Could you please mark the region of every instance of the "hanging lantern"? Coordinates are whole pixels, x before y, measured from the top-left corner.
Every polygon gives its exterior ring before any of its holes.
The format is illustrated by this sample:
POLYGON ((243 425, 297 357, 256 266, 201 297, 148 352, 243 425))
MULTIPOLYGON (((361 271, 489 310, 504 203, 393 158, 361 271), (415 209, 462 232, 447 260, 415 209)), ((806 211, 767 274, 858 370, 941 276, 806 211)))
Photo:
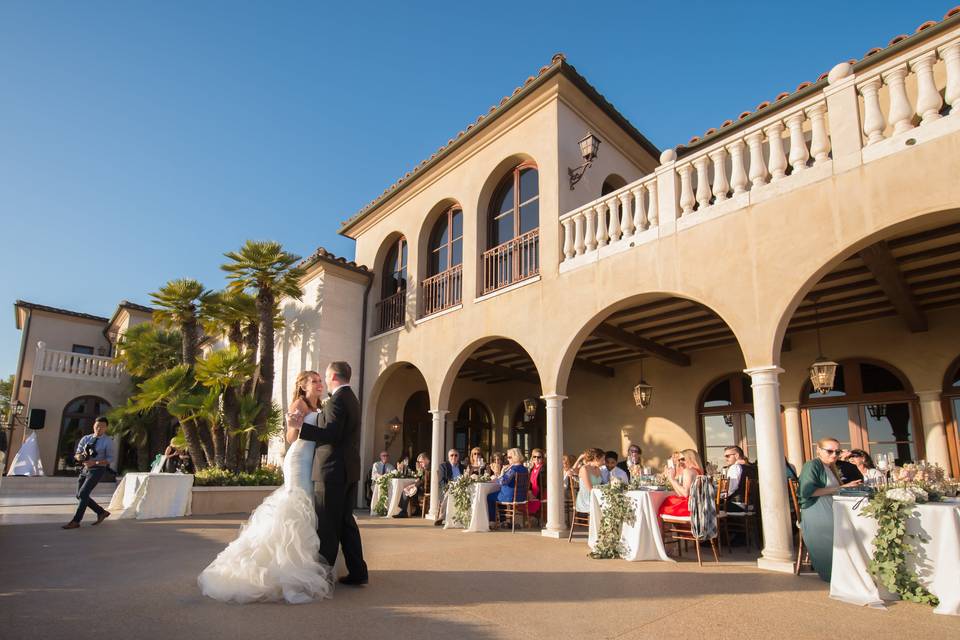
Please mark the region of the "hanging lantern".
POLYGON ((867 410, 870 416, 876 420, 881 420, 886 417, 887 413, 887 404, 873 404, 867 406, 867 410))
POLYGON ((654 390, 654 387, 645 381, 643 373, 643 359, 641 359, 641 378, 639 383, 633 387, 633 395, 636 406, 641 409, 645 409, 651 404, 654 390))
POLYGON ((524 412, 524 421, 531 421, 535 418, 537 409, 537 400, 533 398, 527 398, 523 400, 524 412))
POLYGON ((723 417, 724 422, 728 428, 733 428, 734 420, 734 416, 731 414, 724 414, 723 417))
POLYGON ((813 298, 814 305, 816 333, 818 352, 818 358, 809 368, 809 377, 812 385, 818 394, 825 394, 833 390, 836 373, 839 364, 822 356, 822 350, 820 333, 817 298, 813 298))

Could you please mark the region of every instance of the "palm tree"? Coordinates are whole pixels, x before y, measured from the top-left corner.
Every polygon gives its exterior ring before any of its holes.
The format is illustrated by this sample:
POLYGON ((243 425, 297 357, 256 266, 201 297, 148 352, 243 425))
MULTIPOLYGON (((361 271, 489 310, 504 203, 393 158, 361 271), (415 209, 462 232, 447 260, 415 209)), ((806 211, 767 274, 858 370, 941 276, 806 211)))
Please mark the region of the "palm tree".
MULTIPOLYGON (((230 291, 255 291, 256 306, 259 318, 259 356, 255 392, 260 409, 256 423, 259 436, 266 432, 272 405, 274 368, 274 348, 275 320, 278 299, 285 297, 301 300, 303 293, 299 282, 305 272, 301 267, 295 266, 301 257, 285 251, 279 243, 270 241, 252 241, 248 240, 239 251, 226 253, 225 257, 230 261, 221 267, 228 275, 230 291)), ((257 465, 260 455, 260 439, 251 437, 247 458, 248 466, 253 467, 257 465)))
POLYGON ((238 395, 240 387, 252 377, 255 367, 237 346, 232 345, 227 349, 210 353, 207 357, 199 361, 196 366, 196 378, 205 387, 209 389, 211 394, 222 400, 222 423, 219 415, 211 422, 214 450, 214 465, 221 467, 236 459, 237 435, 240 430, 240 400, 238 395))

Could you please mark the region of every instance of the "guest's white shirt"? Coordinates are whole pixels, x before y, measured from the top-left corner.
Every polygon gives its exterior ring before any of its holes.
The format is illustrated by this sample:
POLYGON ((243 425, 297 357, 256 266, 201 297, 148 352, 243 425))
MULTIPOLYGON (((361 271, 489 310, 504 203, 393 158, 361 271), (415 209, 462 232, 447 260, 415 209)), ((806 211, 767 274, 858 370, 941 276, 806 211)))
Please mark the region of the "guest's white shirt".
POLYGON ((396 467, 388 462, 386 463, 379 461, 373 463, 371 474, 371 478, 375 480, 385 474, 394 471, 396 467))
POLYGON ((628 474, 618 467, 615 467, 611 470, 604 466, 600 467, 601 478, 602 484, 609 484, 611 477, 625 483, 629 483, 630 479, 628 474))
POLYGON ((727 495, 731 495, 735 493, 741 481, 743 473, 743 465, 735 463, 729 466, 725 471, 725 475, 728 480, 728 484, 727 495))

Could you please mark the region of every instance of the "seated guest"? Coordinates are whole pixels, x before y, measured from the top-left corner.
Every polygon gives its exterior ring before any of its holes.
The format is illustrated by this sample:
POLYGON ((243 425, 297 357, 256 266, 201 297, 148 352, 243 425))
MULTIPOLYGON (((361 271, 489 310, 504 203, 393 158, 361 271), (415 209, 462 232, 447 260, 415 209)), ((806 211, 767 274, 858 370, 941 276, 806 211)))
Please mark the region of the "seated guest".
POLYGON ((488 471, 493 478, 498 478, 501 474, 506 466, 504 459, 504 454, 497 452, 492 455, 490 464, 488 466, 488 471))
POLYGON ((547 477, 545 459, 545 455, 542 449, 536 448, 531 451, 531 460, 532 464, 529 469, 530 477, 530 494, 528 498, 528 513, 534 515, 539 514, 543 502, 546 498, 547 486, 547 477))
POLYGON ((578 472, 579 486, 575 501, 575 511, 582 513, 590 513, 590 495, 593 488, 602 485, 602 477, 600 469, 604 462, 605 452, 598 448, 589 448, 583 452, 578 460, 582 461, 578 472))
POLYGON ((613 478, 625 483, 629 483, 630 478, 627 472, 618 466, 618 454, 613 450, 605 452, 604 465, 600 467, 602 484, 609 484, 613 478))
POLYGON ((623 460, 616 465, 630 476, 642 474, 641 454, 642 452, 641 448, 636 444, 632 444, 628 447, 626 460, 623 460))
POLYGON ((379 478, 386 474, 395 470, 395 467, 389 461, 389 453, 386 451, 382 451, 379 456, 379 461, 373 463, 371 474, 371 480, 375 482, 379 478))
POLYGON ((744 511, 746 479, 750 479, 753 488, 751 492, 758 487, 758 478, 756 466, 747 460, 741 446, 731 446, 724 449, 724 458, 727 466, 724 474, 728 481, 727 496, 727 510, 732 511, 744 511))
POLYGON ((448 452, 448 460, 440 464, 438 469, 439 475, 438 479, 440 496, 440 505, 438 517, 434 525, 439 526, 443 525, 444 521, 446 505, 446 491, 448 483, 461 477, 465 472, 465 467, 460 461, 460 452, 456 449, 450 449, 448 452))
POLYGON ((396 466, 396 470, 404 473, 409 470, 409 454, 404 453, 401 458, 398 462, 396 466))
POLYGON ((429 457, 425 452, 419 454, 416 460, 416 467, 414 471, 416 479, 416 481, 413 485, 409 485, 402 490, 399 503, 400 512, 392 517, 396 518, 411 517, 422 515, 420 509, 420 503, 428 485, 429 480, 428 476, 429 472, 429 457))
POLYGON ((798 477, 796 469, 785 457, 784 459, 786 470, 786 476, 788 480, 798 481, 798 477))
POLYGON ((832 496, 836 494, 841 486, 855 486, 861 484, 861 479, 842 484, 836 462, 841 451, 839 442, 832 438, 823 438, 817 444, 817 457, 805 463, 800 473, 798 501, 801 509, 801 527, 803 539, 809 553, 812 566, 822 580, 829 582, 831 577, 833 542, 833 517, 832 496))
POLYGON ((850 452, 848 461, 854 464, 862 476, 865 483, 870 484, 876 484, 882 482, 885 475, 876 469, 871 457, 866 451, 859 449, 855 449, 850 452))
POLYGON ((842 450, 837 459, 836 467, 840 475, 840 479, 842 484, 859 480, 863 481, 863 477, 856 465, 849 459, 852 452, 848 450, 842 450))
POLYGON ((679 463, 682 457, 682 453, 679 451, 674 451, 668 460, 664 474, 669 479, 671 478, 676 479, 682 474, 682 467, 679 463))
POLYGON ((525 457, 519 448, 510 448, 507 453, 508 466, 505 466, 497 480, 501 487, 498 493, 492 493, 487 496, 489 517, 491 522, 496 521, 496 502, 511 502, 515 501, 520 502, 526 500, 526 489, 529 483, 525 482, 518 487, 517 483, 520 477, 528 476, 528 472, 524 464, 525 457), (515 497, 515 487, 517 492, 515 497))
POLYGON ((485 471, 485 464, 480 447, 475 447, 470 450, 466 471, 469 475, 483 475, 485 471))
POLYGON ((575 459, 572 455, 568 454, 563 454, 562 458, 563 470, 563 474, 565 478, 574 477, 577 475, 577 470, 574 469, 575 459))
POLYGON ((694 483, 697 477, 705 475, 699 455, 695 449, 687 449, 680 452, 675 464, 678 471, 674 477, 667 476, 676 494, 668 497, 660 506, 659 514, 683 517, 691 516, 688 507, 688 500, 694 483))

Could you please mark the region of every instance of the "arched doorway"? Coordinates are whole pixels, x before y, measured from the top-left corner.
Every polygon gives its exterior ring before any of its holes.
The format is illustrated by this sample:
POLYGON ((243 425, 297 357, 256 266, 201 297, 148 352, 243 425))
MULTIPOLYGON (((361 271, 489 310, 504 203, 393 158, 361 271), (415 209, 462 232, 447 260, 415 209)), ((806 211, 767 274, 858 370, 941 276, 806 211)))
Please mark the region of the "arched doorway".
POLYGON ((866 359, 840 360, 832 390, 821 394, 813 390, 809 380, 805 383, 801 403, 805 459, 812 457, 814 444, 823 437, 831 437, 839 440, 842 447, 863 449, 875 457, 879 454, 894 454, 895 464, 900 465, 921 459, 923 455, 923 439, 916 436, 920 420, 916 396, 903 375, 888 364, 866 359))
POLYGON ((545 418, 546 412, 545 403, 540 399, 526 399, 514 410, 510 436, 510 446, 519 448, 529 460, 531 451, 535 448, 546 448, 546 425, 545 418), (530 407, 535 407, 535 411, 529 412, 530 407), (533 404, 529 404, 529 400, 534 400, 533 404))
POLYGON ((83 435, 92 433, 92 427, 96 418, 106 414, 112 406, 105 400, 95 396, 82 396, 70 401, 63 410, 58 444, 55 471, 56 475, 79 475, 80 467, 74 459, 77 444, 83 435))
POLYGON ((950 366, 944 380, 943 391, 942 395, 945 412, 944 416, 947 427, 947 433, 948 447, 951 465, 951 476, 956 477, 960 476, 960 356, 950 366))
POLYGON ((480 447, 484 460, 490 460, 494 449, 493 436, 493 420, 490 411, 479 401, 475 399, 469 399, 463 403, 458 413, 454 426, 454 447, 460 452, 462 460, 466 461, 470 450, 475 447, 480 447))
POLYGON ((407 401, 404 407, 402 421, 402 432, 403 436, 402 453, 407 455, 412 463, 420 453, 426 452, 429 456, 430 451, 432 423, 429 411, 429 396, 427 391, 416 391, 407 401))
POLYGON ((748 458, 756 457, 756 440, 753 410, 753 392, 750 378, 742 373, 733 373, 711 383, 702 394, 698 403, 699 441, 706 462, 714 464, 718 469, 724 466, 723 450, 731 446, 740 446, 748 458))

